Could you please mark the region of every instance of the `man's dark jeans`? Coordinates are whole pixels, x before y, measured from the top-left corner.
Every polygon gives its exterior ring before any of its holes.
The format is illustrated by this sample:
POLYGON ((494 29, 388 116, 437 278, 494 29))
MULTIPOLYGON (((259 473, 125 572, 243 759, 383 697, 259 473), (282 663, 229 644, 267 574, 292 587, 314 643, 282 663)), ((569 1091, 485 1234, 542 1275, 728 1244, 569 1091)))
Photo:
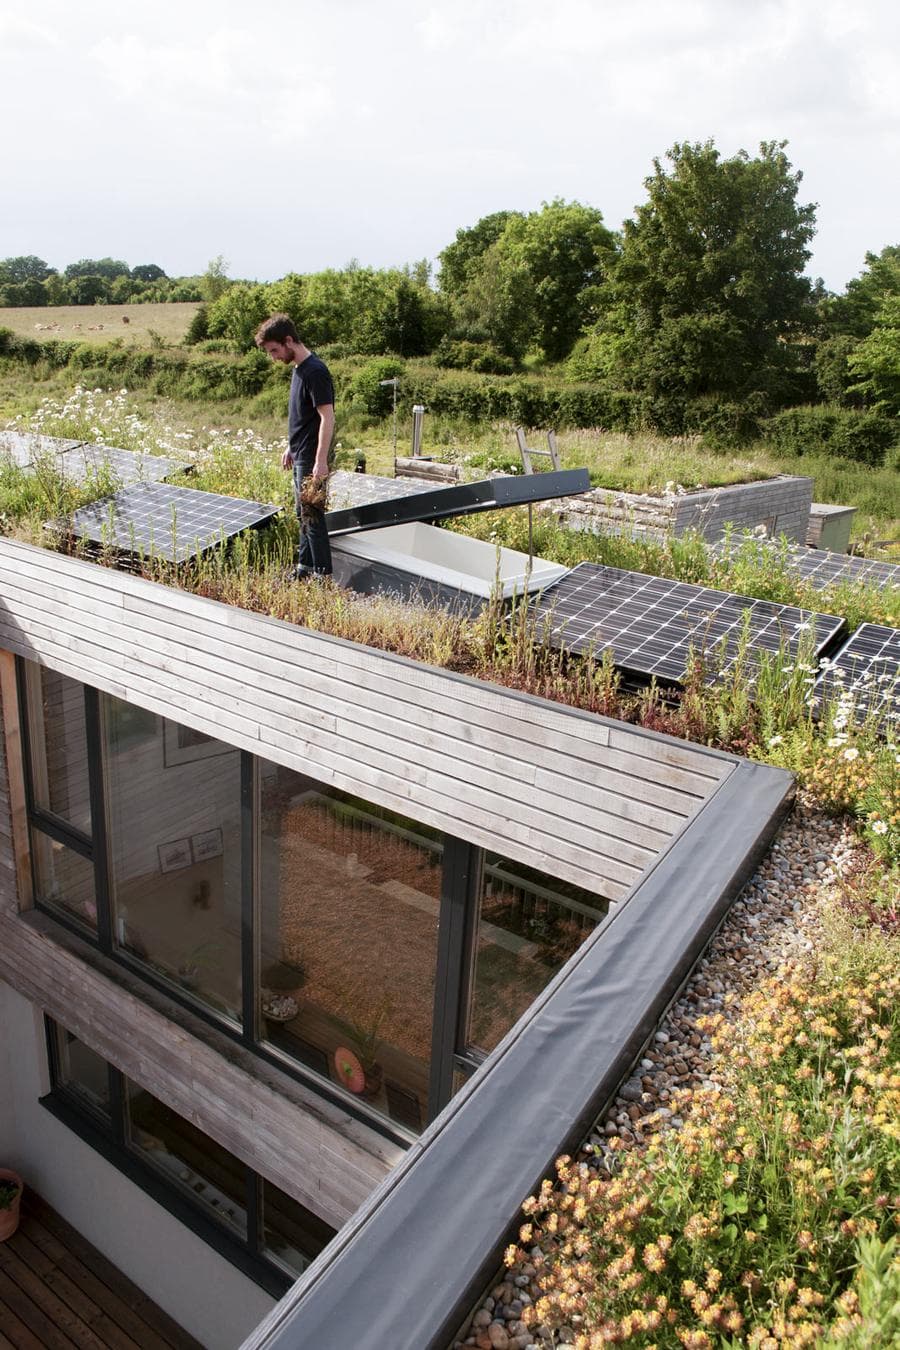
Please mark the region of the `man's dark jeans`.
POLYGON ((314 461, 302 458, 295 461, 293 467, 293 477, 296 508, 300 524, 299 567, 310 569, 320 575, 331 575, 333 570, 330 544, 323 511, 300 501, 303 479, 311 473, 314 461))

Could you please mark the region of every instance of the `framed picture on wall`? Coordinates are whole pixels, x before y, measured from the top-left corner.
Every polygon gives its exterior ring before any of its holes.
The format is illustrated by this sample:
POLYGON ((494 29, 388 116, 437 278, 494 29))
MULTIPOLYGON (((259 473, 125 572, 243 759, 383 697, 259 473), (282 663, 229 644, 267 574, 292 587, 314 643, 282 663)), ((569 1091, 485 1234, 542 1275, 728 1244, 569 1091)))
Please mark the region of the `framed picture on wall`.
POLYGON ((231 753, 238 754, 237 750, 206 734, 172 721, 164 720, 164 767, 169 768, 204 759, 231 753))
POLYGON ((191 841, 185 838, 158 845, 158 851, 160 870, 164 874, 185 868, 191 865, 192 861, 191 841))
POLYGON ((192 856, 195 863, 219 856, 223 853, 223 839, 222 828, 216 828, 195 834, 191 838, 190 844, 192 856))

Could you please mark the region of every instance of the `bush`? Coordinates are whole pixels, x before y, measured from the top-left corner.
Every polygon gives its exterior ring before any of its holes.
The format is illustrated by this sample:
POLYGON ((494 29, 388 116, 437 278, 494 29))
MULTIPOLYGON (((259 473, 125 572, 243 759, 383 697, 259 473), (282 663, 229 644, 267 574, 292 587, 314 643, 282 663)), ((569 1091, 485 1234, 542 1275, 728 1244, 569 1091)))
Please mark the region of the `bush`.
POLYGON ((209 322, 208 309, 206 305, 200 305, 192 318, 184 339, 185 345, 195 345, 206 340, 209 335, 209 322))
POLYGON ((404 361, 393 358, 380 358, 368 362, 357 374, 353 380, 349 392, 354 403, 370 416, 382 418, 392 413, 394 401, 394 390, 389 386, 383 386, 382 382, 403 374, 405 369, 404 361))
POLYGON ((886 450, 900 439, 900 432, 896 420, 878 412, 823 405, 788 409, 765 422, 765 433, 776 449, 788 455, 799 456, 824 452, 875 466, 883 464, 886 450))
POLYGON ((492 344, 461 340, 454 341, 445 337, 440 343, 434 353, 434 361, 439 367, 462 370, 472 370, 479 373, 509 375, 515 372, 516 364, 514 359, 499 351, 492 344))

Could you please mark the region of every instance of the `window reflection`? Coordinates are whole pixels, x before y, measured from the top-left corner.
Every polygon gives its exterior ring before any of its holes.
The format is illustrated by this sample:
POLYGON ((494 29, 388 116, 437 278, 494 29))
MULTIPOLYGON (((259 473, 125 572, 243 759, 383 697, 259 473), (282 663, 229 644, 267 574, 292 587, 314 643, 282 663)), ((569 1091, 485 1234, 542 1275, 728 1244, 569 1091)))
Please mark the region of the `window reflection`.
POLYGON ((550 980, 580 946, 608 910, 608 901, 592 893, 495 854, 485 855, 474 977, 470 1009, 468 1044, 486 1052, 492 1050, 550 980))
POLYGON ((284 768, 263 762, 261 825, 261 1008, 264 1034, 275 1044, 409 1128, 419 1130, 427 1119, 427 1091, 441 884, 442 849, 438 835, 423 826, 340 793, 284 768))
POLYGON ((57 1059, 57 1080, 59 1084, 85 1104, 94 1112, 108 1119, 110 1112, 109 1077, 106 1061, 71 1033, 60 1027, 55 1032, 57 1059))
POLYGON ((241 1016, 241 867, 240 752, 211 737, 104 696, 105 771, 112 881, 114 934, 117 946, 148 965, 153 971, 178 984, 183 992, 237 1022, 241 1016))
POLYGON ((321 1219, 267 1180, 263 1180, 262 1192, 263 1204, 263 1250, 292 1275, 299 1275, 333 1236, 333 1229, 321 1219))
POLYGON ((245 1237, 247 1228, 246 1217, 247 1172, 243 1164, 204 1133, 145 1090, 126 1079, 130 1147, 157 1171, 226 1226, 245 1237))
POLYGON ((29 727, 33 792, 36 806, 52 812, 88 836, 91 831, 84 685, 56 672, 28 663, 29 705, 32 712, 29 727))
POLYGON ((93 864, 77 853, 46 834, 38 828, 32 826, 31 833, 35 898, 38 903, 60 911, 96 935, 97 931, 97 910, 93 864))

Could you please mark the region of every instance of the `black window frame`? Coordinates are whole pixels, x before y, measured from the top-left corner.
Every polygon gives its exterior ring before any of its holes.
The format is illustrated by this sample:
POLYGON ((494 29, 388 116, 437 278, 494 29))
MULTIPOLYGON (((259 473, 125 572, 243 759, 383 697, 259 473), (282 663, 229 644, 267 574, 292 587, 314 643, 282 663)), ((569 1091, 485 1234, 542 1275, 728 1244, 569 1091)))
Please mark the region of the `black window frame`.
MULTIPOLYGON (((200 1201, 195 1201, 143 1158, 141 1152, 129 1143, 127 1077, 106 1060, 110 1089, 110 1119, 107 1123, 62 1077, 59 1037, 70 1034, 62 1024, 45 1015, 44 1024, 51 1088, 40 1100, 40 1104, 172 1215, 272 1296, 279 1299, 294 1283, 301 1272, 288 1272, 283 1265, 265 1253, 263 1228, 262 1187, 267 1178, 236 1158, 244 1174, 246 1238, 243 1242, 238 1234, 223 1222, 220 1226, 200 1201)), ((304 1257, 308 1266, 315 1258, 315 1253, 304 1257)))
MULTIPOLYGON (((241 1025, 194 998, 115 942, 103 748, 101 691, 78 680, 84 692, 88 777, 92 832, 89 836, 35 803, 27 673, 29 661, 15 656, 23 755, 25 798, 29 829, 41 831, 79 854, 93 866, 97 916, 96 934, 64 910, 40 900, 34 886, 35 907, 114 961, 252 1053, 275 1066, 403 1148, 411 1145, 421 1133, 376 1109, 280 1047, 262 1038, 260 1005, 260 765, 265 757, 240 749, 241 883, 241 1025)), ((469 1002, 472 997, 481 900, 485 869, 485 849, 442 831, 442 872, 431 1034, 427 1126, 451 1100, 460 1079, 466 1080, 486 1059, 488 1053, 466 1043, 469 1002)))

